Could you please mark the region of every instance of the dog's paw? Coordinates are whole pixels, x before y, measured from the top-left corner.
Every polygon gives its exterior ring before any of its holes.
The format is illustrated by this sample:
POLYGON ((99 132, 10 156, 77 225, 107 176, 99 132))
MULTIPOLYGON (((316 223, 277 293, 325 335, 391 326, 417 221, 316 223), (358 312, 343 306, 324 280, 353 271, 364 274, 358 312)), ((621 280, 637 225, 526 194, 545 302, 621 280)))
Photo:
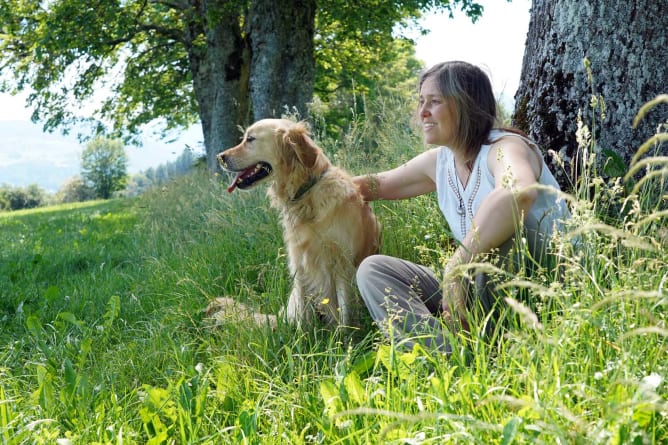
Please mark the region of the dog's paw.
POLYGON ((277 325, 277 318, 275 315, 259 313, 254 312, 244 304, 228 297, 218 297, 211 301, 204 312, 207 319, 216 326, 229 322, 240 322, 253 323, 259 326, 268 326, 272 329, 275 329, 277 325))
POLYGON ((220 312, 226 312, 233 313, 239 309, 246 310, 246 306, 239 302, 238 302, 231 298, 227 297, 218 297, 211 301, 207 307, 204 312, 207 317, 211 317, 220 312))

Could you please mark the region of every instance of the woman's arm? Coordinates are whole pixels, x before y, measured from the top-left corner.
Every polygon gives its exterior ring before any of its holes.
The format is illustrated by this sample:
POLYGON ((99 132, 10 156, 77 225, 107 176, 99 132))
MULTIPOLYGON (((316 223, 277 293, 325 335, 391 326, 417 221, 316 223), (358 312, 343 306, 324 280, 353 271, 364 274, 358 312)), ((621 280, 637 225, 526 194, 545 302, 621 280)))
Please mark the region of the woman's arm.
POLYGON ((487 160, 490 171, 495 179, 495 188, 482 202, 473 220, 471 228, 445 267, 444 294, 443 309, 446 316, 456 312, 463 322, 465 311, 464 286, 455 270, 458 266, 475 261, 478 255, 486 253, 502 244, 514 235, 533 205, 537 196, 536 183, 540 173, 541 163, 536 153, 518 138, 504 138, 493 146, 487 160))
POLYGON ((356 176, 352 179, 358 186, 365 200, 370 201, 381 199, 388 200, 404 199, 428 193, 435 191, 435 172, 437 149, 431 149, 415 157, 397 168, 379 173, 356 176))
POLYGON ((469 261, 479 253, 485 253, 499 246, 512 237, 523 224, 524 219, 529 212, 535 201, 538 193, 535 186, 540 175, 541 162, 534 150, 529 147, 518 138, 511 137, 500 140, 491 149, 487 160, 490 171, 495 179, 495 188, 482 202, 473 220, 472 228, 465 238, 463 244, 469 252, 469 257, 464 260, 469 261))

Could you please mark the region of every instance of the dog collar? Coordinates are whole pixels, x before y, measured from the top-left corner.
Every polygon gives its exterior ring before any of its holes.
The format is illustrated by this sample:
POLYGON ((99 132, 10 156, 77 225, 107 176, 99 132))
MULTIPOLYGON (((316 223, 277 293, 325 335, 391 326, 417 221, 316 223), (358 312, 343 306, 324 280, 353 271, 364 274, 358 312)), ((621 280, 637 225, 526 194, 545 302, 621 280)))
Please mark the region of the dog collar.
POLYGON ((302 198, 323 176, 327 173, 328 169, 325 169, 320 175, 316 176, 311 176, 309 180, 300 187, 295 194, 293 198, 291 198, 291 202, 295 202, 302 198))

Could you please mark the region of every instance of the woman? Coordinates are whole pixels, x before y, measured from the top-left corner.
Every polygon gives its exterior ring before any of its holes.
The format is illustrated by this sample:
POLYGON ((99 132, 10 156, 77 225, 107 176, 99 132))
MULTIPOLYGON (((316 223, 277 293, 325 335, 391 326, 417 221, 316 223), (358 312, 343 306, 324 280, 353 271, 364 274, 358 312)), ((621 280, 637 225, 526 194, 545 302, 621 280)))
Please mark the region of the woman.
POLYGON ((447 263, 441 280, 428 268, 401 259, 380 255, 369 256, 358 268, 357 281, 363 299, 375 322, 386 332, 410 346, 416 341, 450 352, 450 348, 445 339, 443 326, 452 332, 468 328, 476 308, 482 309, 484 315, 492 313, 496 301, 492 276, 478 272, 471 281, 463 279, 462 271, 472 262, 489 261, 509 272, 521 257, 512 249, 515 239, 525 239, 529 253, 537 260, 543 257, 552 233, 568 215, 567 206, 557 197, 559 187, 534 143, 516 131, 493 129, 496 118, 496 102, 489 79, 480 68, 464 62, 455 61, 439 64, 424 72, 420 78, 418 115, 426 144, 438 146, 420 154, 398 168, 375 174, 355 177, 366 200, 389 200, 404 199, 436 191, 439 205, 459 246, 447 263))

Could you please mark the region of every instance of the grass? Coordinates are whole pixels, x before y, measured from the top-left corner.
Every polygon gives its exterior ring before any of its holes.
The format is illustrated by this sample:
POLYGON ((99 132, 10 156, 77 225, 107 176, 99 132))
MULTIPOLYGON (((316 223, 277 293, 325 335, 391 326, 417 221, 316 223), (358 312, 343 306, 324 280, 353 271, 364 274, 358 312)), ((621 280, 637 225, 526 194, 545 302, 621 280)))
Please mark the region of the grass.
MULTIPOLYGON (((519 277, 504 291, 509 299, 505 327, 490 338, 474 332, 450 358, 419 349, 402 353, 371 330, 353 336, 314 328, 300 332, 280 323, 275 331, 231 323, 211 327, 201 312, 212 298, 226 294, 264 312, 277 313, 286 298, 290 285, 277 217, 261 191, 227 195, 222 179, 198 171, 136 199, 112 200, 0 214, 0 444, 237 444, 495 443, 656 444, 668 442, 668 366, 666 317, 668 268, 666 220, 666 168, 657 157, 637 189, 591 177, 592 201, 573 199, 576 227, 581 242, 575 250, 567 239, 557 241, 562 276, 543 269, 530 278, 519 277), (529 296, 529 306, 517 295, 521 287, 529 296)), ((409 201, 373 204, 384 226, 383 252, 438 267, 452 248, 433 196, 409 201)), ((336 151, 335 159, 357 173, 369 170, 368 150, 356 159, 356 145, 372 139, 363 127, 354 127, 347 137, 352 151, 336 151)), ((385 138, 377 147, 401 146, 401 152, 387 154, 393 164, 411 156, 406 147, 420 147, 409 132, 389 130, 392 120, 378 124, 385 138)))

